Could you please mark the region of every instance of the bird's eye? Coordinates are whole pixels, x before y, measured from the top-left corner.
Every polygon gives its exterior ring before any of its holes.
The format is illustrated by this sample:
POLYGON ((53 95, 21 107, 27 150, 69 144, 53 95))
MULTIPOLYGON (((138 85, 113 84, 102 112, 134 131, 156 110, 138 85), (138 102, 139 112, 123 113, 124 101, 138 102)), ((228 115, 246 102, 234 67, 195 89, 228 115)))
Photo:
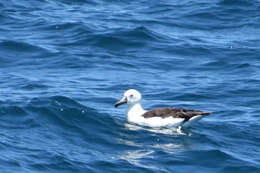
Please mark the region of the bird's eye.
POLYGON ((133 94, 131 94, 130 97, 133 97, 133 94))

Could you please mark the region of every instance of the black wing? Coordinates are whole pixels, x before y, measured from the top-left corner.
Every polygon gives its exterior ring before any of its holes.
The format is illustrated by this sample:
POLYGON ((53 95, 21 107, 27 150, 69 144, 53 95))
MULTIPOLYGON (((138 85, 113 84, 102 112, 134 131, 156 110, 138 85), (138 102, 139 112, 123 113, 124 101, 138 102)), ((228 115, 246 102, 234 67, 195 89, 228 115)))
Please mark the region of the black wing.
POLYGON ((186 122, 187 121, 191 118, 198 115, 208 115, 212 112, 207 112, 192 110, 181 108, 156 108, 146 112, 143 116, 144 118, 159 117, 165 118, 169 117, 180 118, 184 118, 186 122))

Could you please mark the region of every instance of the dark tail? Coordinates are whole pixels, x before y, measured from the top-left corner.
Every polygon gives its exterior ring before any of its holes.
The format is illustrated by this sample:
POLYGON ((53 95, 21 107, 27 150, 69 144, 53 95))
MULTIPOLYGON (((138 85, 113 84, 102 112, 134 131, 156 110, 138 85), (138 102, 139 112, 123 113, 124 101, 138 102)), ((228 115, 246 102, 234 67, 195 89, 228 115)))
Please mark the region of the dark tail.
POLYGON ((200 116, 201 115, 209 115, 213 112, 201 112, 200 116))

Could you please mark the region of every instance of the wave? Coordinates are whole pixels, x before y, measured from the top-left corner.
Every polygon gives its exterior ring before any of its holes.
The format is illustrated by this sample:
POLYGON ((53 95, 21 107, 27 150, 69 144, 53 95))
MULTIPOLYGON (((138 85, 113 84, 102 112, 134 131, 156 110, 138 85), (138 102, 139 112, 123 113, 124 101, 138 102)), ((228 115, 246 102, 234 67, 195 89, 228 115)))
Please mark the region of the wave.
MULTIPOLYGON (((114 29, 111 31, 106 31, 98 32, 94 34, 91 34, 91 33, 80 39, 72 41, 72 42, 68 44, 81 45, 87 45, 91 47, 106 48, 104 49, 115 50, 120 50, 126 48, 141 47, 145 46, 147 42, 151 43, 161 41, 163 41, 168 38, 165 37, 144 27, 136 27, 138 28, 124 30, 120 29, 114 29)), ((66 42, 64 45, 68 45, 66 42)))
POLYGON ((111 124, 114 125, 113 119, 107 115, 103 115, 98 113, 95 109, 88 107, 82 105, 71 99, 67 97, 61 96, 53 96, 55 97, 43 98, 37 98, 31 99, 31 101, 24 106, 2 106, 0 112, 1 110, 5 123, 10 123, 9 126, 16 126, 20 125, 26 129, 29 121, 35 126, 40 126, 44 125, 44 122, 52 126, 57 126, 64 130, 68 127, 74 129, 79 129, 83 130, 87 132, 88 130, 83 127, 89 128, 90 126, 95 128, 100 127, 100 129, 104 129, 104 127, 109 127, 111 124), (14 125, 14 121, 17 121, 14 125))

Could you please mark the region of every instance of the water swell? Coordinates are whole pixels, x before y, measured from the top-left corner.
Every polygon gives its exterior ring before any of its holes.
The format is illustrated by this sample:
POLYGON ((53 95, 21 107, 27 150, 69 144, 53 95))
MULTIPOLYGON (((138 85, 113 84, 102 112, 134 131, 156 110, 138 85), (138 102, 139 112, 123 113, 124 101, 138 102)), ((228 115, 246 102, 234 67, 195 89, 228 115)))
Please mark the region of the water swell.
POLYGON ((110 50, 115 50, 119 51, 120 49, 141 47, 145 46, 147 42, 151 43, 155 43, 161 40, 165 40, 165 38, 158 34, 144 27, 140 27, 136 28, 127 30, 118 30, 110 32, 108 31, 98 32, 98 34, 90 34, 92 33, 87 34, 83 37, 80 39, 76 39, 71 43, 75 45, 80 45, 85 44, 89 46, 94 47, 104 48, 110 50))
POLYGON ((95 109, 88 107, 84 106, 69 98, 62 96, 55 96, 48 98, 36 98, 32 99, 29 103, 23 106, 2 106, 0 112, 1 110, 3 120, 1 124, 6 123, 16 126, 21 125, 21 128, 32 128, 47 125, 54 127, 60 127, 62 131, 68 128, 78 130, 83 130, 88 133, 88 130, 92 128, 95 130, 99 129, 105 131, 109 127, 108 124, 112 124, 114 123, 110 116, 98 113, 95 109), (30 127, 30 123, 34 123, 32 127, 30 127))

